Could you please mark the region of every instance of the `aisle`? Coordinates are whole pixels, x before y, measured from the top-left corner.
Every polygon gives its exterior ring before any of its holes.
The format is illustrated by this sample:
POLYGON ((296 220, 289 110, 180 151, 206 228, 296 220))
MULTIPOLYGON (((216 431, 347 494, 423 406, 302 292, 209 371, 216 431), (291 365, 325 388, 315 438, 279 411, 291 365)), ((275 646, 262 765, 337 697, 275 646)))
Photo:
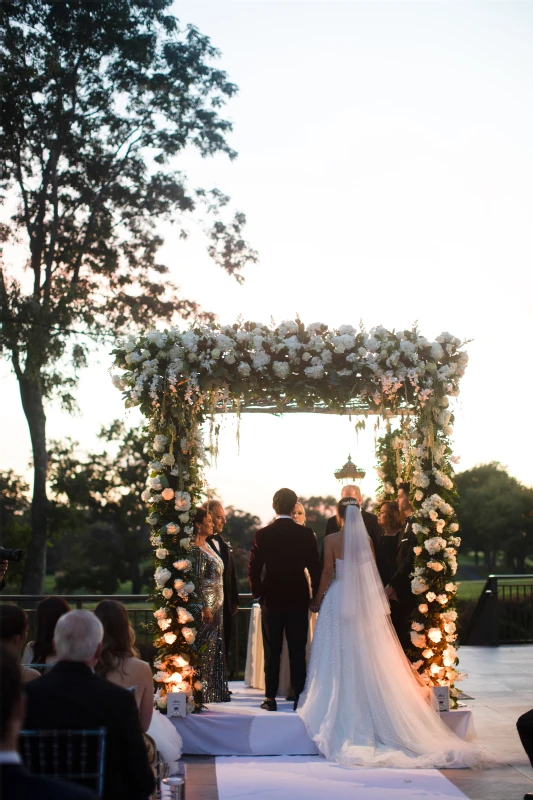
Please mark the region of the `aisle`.
POLYGON ((216 757, 216 775, 219 800, 301 800, 328 800, 333 797, 337 800, 423 800, 467 800, 467 796, 437 770, 349 769, 326 761, 320 757, 282 756, 267 757, 216 757))

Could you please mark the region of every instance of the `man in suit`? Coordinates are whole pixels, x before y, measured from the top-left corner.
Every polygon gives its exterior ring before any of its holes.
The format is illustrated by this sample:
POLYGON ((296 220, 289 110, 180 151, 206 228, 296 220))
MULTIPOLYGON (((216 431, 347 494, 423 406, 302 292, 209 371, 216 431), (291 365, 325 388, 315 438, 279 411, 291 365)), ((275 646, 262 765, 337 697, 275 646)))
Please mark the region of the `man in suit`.
POLYGON ((41 800, 96 800, 96 795, 89 790, 73 783, 32 774, 24 767, 18 749, 19 735, 25 713, 25 705, 23 696, 20 664, 12 651, 1 645, 0 653, 0 797, 4 800, 27 800, 32 797, 41 800))
POLYGON ((234 563, 230 546, 222 535, 226 520, 225 511, 220 501, 212 500, 206 506, 211 514, 214 530, 214 534, 205 541, 219 554, 224 564, 223 581, 223 592, 224 596, 223 611, 223 624, 226 660, 228 656, 232 629, 232 619, 238 613, 239 599, 234 563))
MULTIPOLYGON (((375 551, 377 554, 380 544, 381 537, 385 534, 382 528, 379 524, 376 515, 361 509, 361 512, 365 526, 374 546, 375 551)), ((353 485, 347 485, 342 487, 341 498, 351 497, 356 499, 361 507, 362 501, 362 497, 360 487, 353 485)), ((334 515, 328 519, 325 532, 325 536, 339 531, 337 516, 334 515)))
POLYGON ((388 598, 396 601, 394 620, 395 628, 402 647, 406 650, 411 648, 410 635, 410 621, 412 612, 416 602, 416 596, 412 593, 411 584, 411 576, 414 566, 414 548, 417 544, 417 539, 412 529, 412 521, 413 509, 410 502, 410 483, 401 483, 398 488, 398 505, 404 524, 398 535, 398 541, 396 563, 396 570, 385 589, 388 598))
POLYGON ((45 675, 27 684, 28 708, 25 726, 30 729, 92 729, 103 727, 107 729, 104 773, 104 800, 147 800, 156 784, 150 767, 140 725, 139 716, 134 694, 94 674, 94 668, 101 652, 103 629, 99 620, 91 611, 75 610, 64 615, 57 623, 54 635, 54 644, 58 660, 54 667, 45 675))
POLYGON ((276 696, 279 681, 280 663, 284 631, 288 643, 291 682, 295 696, 294 707, 296 711, 299 696, 305 686, 306 670, 305 654, 308 632, 309 585, 304 570, 309 570, 313 596, 318 589, 321 570, 315 534, 310 528, 298 524, 289 517, 297 501, 297 496, 292 490, 284 488, 276 492, 273 499, 273 507, 276 513, 276 520, 271 524, 257 531, 254 538, 249 561, 249 579, 252 595, 261 606, 265 664, 265 699, 260 708, 272 711, 277 711, 276 696))

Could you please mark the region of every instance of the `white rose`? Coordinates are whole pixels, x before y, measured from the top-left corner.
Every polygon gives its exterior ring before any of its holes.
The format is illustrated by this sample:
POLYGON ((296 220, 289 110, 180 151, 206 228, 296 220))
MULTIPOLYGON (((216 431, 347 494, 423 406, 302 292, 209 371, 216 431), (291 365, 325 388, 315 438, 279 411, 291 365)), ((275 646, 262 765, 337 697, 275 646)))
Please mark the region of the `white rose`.
POLYGON ((420 604, 418 607, 418 611, 423 614, 427 614, 428 612, 428 608, 427 604, 420 604))
POLYGON ((163 559, 167 557, 169 553, 168 549, 162 548, 158 548, 155 553, 157 558, 159 559, 163 559))
POLYGON ((172 597, 172 589, 168 588, 164 588, 162 591, 162 594, 164 598, 168 600, 169 599, 172 597))
POLYGON ((179 515, 179 518, 180 522, 185 523, 187 523, 189 520, 189 514, 187 513, 183 513, 179 515))
POLYGON ((196 637, 196 629, 189 627, 183 627, 181 632, 185 640, 189 645, 193 643, 196 637))
POLYGON ((428 637, 432 642, 437 643, 441 641, 442 637, 442 631, 438 628, 433 627, 429 629, 428 633, 428 637))
POLYGON ((166 632, 163 637, 166 643, 170 645, 171 645, 175 642, 177 638, 176 634, 175 634, 171 632, 166 632))
POLYGON ((167 501, 170 501, 174 496, 174 491, 170 488, 166 487, 161 494, 162 498, 167 501))
POLYGON ((166 529, 167 534, 172 535, 176 535, 179 531, 179 526, 174 523, 171 523, 167 524, 166 529))
POLYGON ((191 544, 191 539, 187 537, 182 539, 178 542, 183 549, 187 550, 190 548, 191 544))

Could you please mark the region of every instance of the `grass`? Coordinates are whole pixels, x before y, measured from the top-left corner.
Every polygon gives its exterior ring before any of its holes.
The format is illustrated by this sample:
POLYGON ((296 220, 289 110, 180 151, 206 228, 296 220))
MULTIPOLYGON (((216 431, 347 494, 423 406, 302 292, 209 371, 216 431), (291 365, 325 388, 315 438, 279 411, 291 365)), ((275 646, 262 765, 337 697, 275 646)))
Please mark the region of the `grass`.
POLYGON ((468 580, 459 582, 457 594, 457 598, 462 601, 477 600, 479 597, 485 585, 485 580, 468 580))

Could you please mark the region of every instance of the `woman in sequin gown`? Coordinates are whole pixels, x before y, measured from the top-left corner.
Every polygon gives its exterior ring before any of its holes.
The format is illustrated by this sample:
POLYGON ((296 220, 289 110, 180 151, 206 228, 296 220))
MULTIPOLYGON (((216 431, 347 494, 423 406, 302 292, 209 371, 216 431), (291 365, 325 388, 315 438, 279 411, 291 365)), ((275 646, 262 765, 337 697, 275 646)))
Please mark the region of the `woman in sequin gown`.
POLYGON ((223 561, 207 543, 206 539, 213 534, 213 525, 211 515, 205 508, 197 509, 194 519, 195 540, 189 551, 193 565, 193 573, 199 588, 200 595, 198 604, 191 603, 191 611, 201 614, 202 622, 196 637, 194 647, 198 654, 200 679, 204 685, 203 692, 203 702, 230 702, 230 696, 227 682, 223 626, 223 561))

